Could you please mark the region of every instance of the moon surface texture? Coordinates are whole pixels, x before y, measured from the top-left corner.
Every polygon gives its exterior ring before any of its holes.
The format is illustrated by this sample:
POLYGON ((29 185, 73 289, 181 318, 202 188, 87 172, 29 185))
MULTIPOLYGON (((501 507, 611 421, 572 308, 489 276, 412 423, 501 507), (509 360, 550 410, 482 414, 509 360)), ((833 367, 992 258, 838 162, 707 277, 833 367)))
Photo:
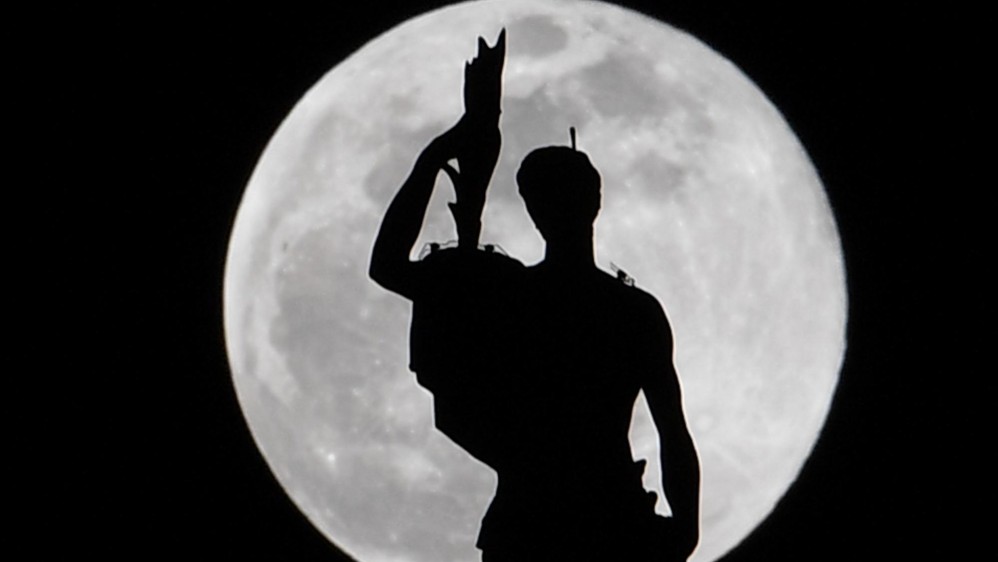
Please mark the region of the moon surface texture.
MULTIPOLYGON (((796 477, 823 426, 845 349, 846 296, 843 260, 836 227, 821 182, 800 143, 774 106, 737 67, 690 35, 635 12, 602 3, 513 0, 465 3, 425 14, 380 35, 328 73, 304 96, 267 145, 245 192, 231 238, 225 282, 225 327, 234 383, 252 434, 282 486, 315 526, 343 550, 362 562, 464 562, 480 559, 475 540, 497 476, 433 428, 431 397, 408 370, 409 302, 376 286, 367 276, 369 254, 384 211, 423 147, 461 117, 463 64, 474 56, 479 34, 492 43, 503 26, 509 35, 501 118, 503 144, 485 215, 482 239, 529 264, 541 260, 544 248, 517 194, 514 175, 520 161, 534 147, 569 143, 569 126, 577 127, 579 146, 603 175, 603 210, 596 224, 598 265, 620 267, 663 303, 673 326, 687 417, 702 463, 702 534, 695 561, 713 561, 744 539, 769 512, 796 477)), ((649 459, 646 487, 661 492, 657 437, 642 396, 637 402, 631 436, 635 458, 649 459)), ((441 173, 415 257, 425 243, 456 238, 445 204, 454 197, 449 180, 441 173)))

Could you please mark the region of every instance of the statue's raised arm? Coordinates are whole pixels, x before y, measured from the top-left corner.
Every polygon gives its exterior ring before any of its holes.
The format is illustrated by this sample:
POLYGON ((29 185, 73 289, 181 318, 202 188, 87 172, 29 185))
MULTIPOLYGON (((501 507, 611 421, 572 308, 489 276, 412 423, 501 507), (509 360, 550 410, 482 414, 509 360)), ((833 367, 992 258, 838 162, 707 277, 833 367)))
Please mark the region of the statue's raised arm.
POLYGON ((501 141, 498 125, 500 106, 502 72, 505 56, 505 29, 499 35, 495 47, 490 47, 479 37, 477 57, 465 65, 464 101, 465 111, 458 123, 432 141, 420 154, 409 176, 401 187, 387 210, 373 248, 369 272, 372 279, 385 288, 411 299, 419 280, 418 271, 408 257, 418 238, 436 179, 441 170, 446 172, 454 184, 457 200, 449 204, 457 229, 460 247, 477 247, 481 229, 481 218, 486 194, 498 157, 501 141), (457 159, 457 170, 447 162, 457 159))

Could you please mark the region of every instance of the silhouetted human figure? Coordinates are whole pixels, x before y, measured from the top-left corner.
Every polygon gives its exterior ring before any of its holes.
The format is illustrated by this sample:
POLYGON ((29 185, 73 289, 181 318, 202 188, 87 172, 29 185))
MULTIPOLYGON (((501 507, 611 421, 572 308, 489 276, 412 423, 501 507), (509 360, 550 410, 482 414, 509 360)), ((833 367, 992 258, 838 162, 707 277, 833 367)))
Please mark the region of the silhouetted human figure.
POLYGON ((684 419, 678 379, 673 366, 671 328, 656 298, 599 269, 594 263, 593 224, 600 207, 601 178, 585 154, 573 147, 543 147, 528 154, 516 175, 520 193, 546 245, 544 261, 531 267, 477 244, 484 195, 498 156, 498 94, 504 44, 504 34, 492 50, 480 40, 479 57, 466 68, 465 117, 425 149, 387 211, 372 254, 370 276, 382 286, 412 300, 411 365, 420 383, 434 393, 435 424, 461 446, 499 473, 497 492, 484 518, 478 541, 484 562, 550 560, 684 561, 697 545, 699 530, 699 462, 684 419), (674 515, 670 519, 654 514, 655 495, 644 490, 641 480, 644 462, 633 462, 628 436, 632 410, 639 391, 644 392, 659 433, 664 488, 674 515), (421 261, 411 262, 408 255, 417 239, 436 176, 442 169, 454 180, 458 201, 450 206, 458 225, 459 247, 433 251, 421 261), (497 111, 483 111, 467 94, 478 91, 497 111), (460 172, 446 164, 457 157, 460 172))

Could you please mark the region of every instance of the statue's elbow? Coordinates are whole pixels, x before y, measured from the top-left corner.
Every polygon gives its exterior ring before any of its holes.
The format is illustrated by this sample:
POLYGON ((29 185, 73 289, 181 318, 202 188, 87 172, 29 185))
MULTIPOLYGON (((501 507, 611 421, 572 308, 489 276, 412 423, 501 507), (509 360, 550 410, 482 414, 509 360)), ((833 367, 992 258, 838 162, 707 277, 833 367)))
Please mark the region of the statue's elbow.
POLYGON ((390 283, 391 285, 391 276, 387 268, 378 260, 372 259, 368 268, 368 275, 370 279, 382 287, 387 288, 390 283))
POLYGON ((370 279, 383 288, 387 290, 404 296, 406 292, 404 289, 403 274, 398 267, 394 267, 390 264, 386 264, 378 260, 372 260, 368 270, 368 275, 370 279))

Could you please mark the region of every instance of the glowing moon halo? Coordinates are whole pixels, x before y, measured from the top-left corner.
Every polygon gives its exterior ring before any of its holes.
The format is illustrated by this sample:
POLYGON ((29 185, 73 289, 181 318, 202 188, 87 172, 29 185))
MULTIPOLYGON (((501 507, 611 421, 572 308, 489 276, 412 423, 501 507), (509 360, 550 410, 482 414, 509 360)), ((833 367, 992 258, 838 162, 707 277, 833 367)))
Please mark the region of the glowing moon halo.
MULTIPOLYGON (((315 525, 342 548, 363 562, 475 560, 478 523, 494 489, 494 475, 432 428, 430 399, 407 370, 408 304, 372 284, 366 277, 367 257, 383 211, 422 147, 461 115, 461 69, 479 34, 491 39, 506 26, 509 40, 502 115, 503 150, 490 195, 483 238, 529 263, 541 258, 542 246, 515 192, 513 175, 522 156, 537 146, 566 143, 569 125, 579 129, 579 143, 604 176, 604 210, 596 226, 598 263, 617 263, 666 306, 673 325, 688 417, 703 465, 703 533, 695 560, 713 560, 735 545, 768 513, 800 469, 824 420, 844 350, 845 286, 837 232, 821 185, 804 151, 777 111, 738 69, 690 36, 633 12, 602 4, 524 1, 464 3, 413 19, 374 40, 330 72, 306 94, 272 139, 247 187, 232 236, 224 290, 227 343, 238 396, 256 440, 282 485, 315 525)), ((656 438, 643 406, 639 405, 632 435, 636 457, 651 460, 648 486, 658 486, 656 438)), ((441 179, 424 231, 424 242, 454 237, 444 203, 450 196, 449 183, 441 179)))

